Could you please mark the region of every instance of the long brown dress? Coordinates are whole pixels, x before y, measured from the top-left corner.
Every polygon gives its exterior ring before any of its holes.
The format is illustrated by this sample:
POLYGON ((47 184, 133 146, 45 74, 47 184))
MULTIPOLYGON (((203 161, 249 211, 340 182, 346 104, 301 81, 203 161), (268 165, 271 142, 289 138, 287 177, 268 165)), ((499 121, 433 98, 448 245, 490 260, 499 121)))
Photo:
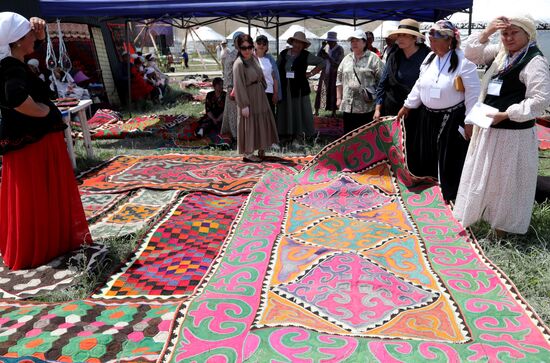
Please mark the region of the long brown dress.
POLYGON ((238 112, 238 119, 237 126, 238 132, 237 141, 239 154, 250 154, 257 150, 264 150, 269 148, 273 144, 279 142, 275 120, 268 101, 265 95, 265 81, 263 77, 263 72, 256 58, 252 57, 248 60, 244 60, 239 57, 235 60, 233 67, 233 81, 238 112), (241 110, 246 107, 249 107, 250 115, 246 120, 241 117, 241 110))

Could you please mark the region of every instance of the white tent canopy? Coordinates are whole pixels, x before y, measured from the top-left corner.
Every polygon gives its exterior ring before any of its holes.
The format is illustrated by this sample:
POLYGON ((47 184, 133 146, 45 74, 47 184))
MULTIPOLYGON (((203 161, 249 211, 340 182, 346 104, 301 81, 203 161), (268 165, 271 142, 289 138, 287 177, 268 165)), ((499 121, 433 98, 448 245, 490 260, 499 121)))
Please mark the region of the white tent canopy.
POLYGON ((336 32, 337 34, 337 39, 340 41, 345 41, 352 35, 355 30, 356 29, 352 26, 341 25, 337 25, 319 37, 322 39, 326 39, 328 35, 328 32, 336 32))
MULTIPOLYGON (((550 1, 530 0, 524 0, 520 1, 514 0, 474 0, 472 8, 472 23, 487 23, 496 17, 502 15, 522 15, 526 14, 531 16, 537 23, 550 23, 550 1)), ((449 20, 454 23, 458 23, 462 26, 465 22, 466 26, 469 21, 469 13, 456 13, 451 16, 449 20)))
MULTIPOLYGON (((251 27, 250 29, 250 35, 252 39, 256 39, 256 37, 260 35, 264 35, 267 37, 268 41, 272 42, 276 40, 272 35, 268 33, 265 29, 256 27, 251 27)), ((236 32, 240 31, 246 34, 248 34, 249 32, 248 27, 243 26, 236 29, 225 38, 232 41, 233 36, 236 32)))
POLYGON ((380 25, 373 30, 373 32, 375 39, 382 39, 386 38, 389 32, 393 31, 398 29, 399 23, 398 21, 383 21, 380 25))
POLYGON ((193 28, 193 31, 188 32, 193 35, 195 39, 197 35, 202 41, 216 41, 220 42, 224 40, 225 38, 224 36, 218 33, 211 28, 207 26, 200 26, 202 27, 193 28))
POLYGON ((298 31, 304 32, 305 35, 308 40, 316 39, 320 38, 315 34, 307 29, 303 26, 295 24, 293 24, 284 32, 279 36, 279 39, 282 40, 286 41, 287 39, 291 37, 298 31))

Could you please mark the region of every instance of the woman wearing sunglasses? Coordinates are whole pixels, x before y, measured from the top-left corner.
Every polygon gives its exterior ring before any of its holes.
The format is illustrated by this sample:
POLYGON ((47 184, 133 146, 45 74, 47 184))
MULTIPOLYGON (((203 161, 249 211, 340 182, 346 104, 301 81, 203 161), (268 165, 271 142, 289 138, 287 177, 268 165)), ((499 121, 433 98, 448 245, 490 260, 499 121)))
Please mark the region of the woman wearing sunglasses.
POLYGON ((429 37, 431 52, 421 66, 420 75, 399 112, 398 117, 407 117, 411 109, 419 109, 417 120, 417 126, 415 134, 406 136, 412 138, 411 147, 406 150, 412 159, 419 161, 414 173, 418 176, 430 176, 439 179, 444 200, 450 201, 456 198, 462 170, 468 147, 468 140, 471 133, 471 125, 465 126, 464 122, 465 116, 476 102, 480 91, 480 85, 476 65, 466 59, 460 48, 460 36, 457 28, 450 21, 440 20, 430 28, 429 37))
POLYGON ((238 112, 237 127, 237 141, 239 154, 244 154, 243 161, 250 162, 260 162, 265 156, 265 150, 273 144, 279 143, 275 120, 268 101, 265 95, 266 84, 262 69, 258 61, 253 54, 254 46, 252 38, 247 33, 237 36, 236 42, 238 50, 238 56, 233 65, 233 82, 238 112), (258 156, 254 155, 254 150, 258 150, 258 156))
POLYGON ((496 113, 489 115, 493 119, 491 127, 487 128, 474 127, 471 144, 466 159, 455 207, 453 213, 466 227, 480 219, 487 220, 500 238, 506 232, 518 234, 525 234, 529 228, 536 188, 538 163, 538 145, 535 127, 535 118, 543 114, 550 103, 550 75, 548 62, 537 46, 536 37, 536 25, 531 18, 524 16, 507 17, 501 16, 490 22, 484 31, 469 38, 465 50, 465 56, 478 64, 491 64, 482 80, 482 90, 480 101, 497 109, 496 113), (489 37, 498 31, 500 32, 500 44, 490 44, 489 37))

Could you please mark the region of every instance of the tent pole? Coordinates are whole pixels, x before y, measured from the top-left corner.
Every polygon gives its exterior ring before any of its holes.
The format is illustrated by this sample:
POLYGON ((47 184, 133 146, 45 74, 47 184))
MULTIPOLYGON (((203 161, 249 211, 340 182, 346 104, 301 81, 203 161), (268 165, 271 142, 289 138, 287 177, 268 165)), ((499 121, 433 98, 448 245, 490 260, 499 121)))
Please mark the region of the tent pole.
POLYGON ((126 42, 128 49, 127 48, 128 58, 127 67, 128 85, 127 83, 128 90, 127 95, 128 93, 128 110, 131 118, 132 116, 132 111, 131 90, 131 72, 130 67, 131 69, 130 60, 130 56, 129 52, 130 48, 130 44, 129 23, 129 19, 126 19, 125 24, 126 24, 125 29, 126 42))
MULTIPOLYGON (((193 28, 190 28, 193 35, 194 34, 200 42, 204 47, 208 53, 215 61, 218 66, 222 66, 221 65, 216 56, 216 55, 211 52, 211 51, 193 28)), ((197 51, 198 53, 198 50, 197 51)))
POLYGON ((468 31, 468 35, 471 35, 472 29, 472 7, 470 7, 468 12, 469 14, 469 20, 468 31))
POLYGON ((276 19, 276 50, 277 56, 280 52, 279 47, 279 16, 277 16, 276 19))
POLYGON ((251 19, 248 15, 247 17, 248 21, 248 33, 252 38, 251 31, 251 19))

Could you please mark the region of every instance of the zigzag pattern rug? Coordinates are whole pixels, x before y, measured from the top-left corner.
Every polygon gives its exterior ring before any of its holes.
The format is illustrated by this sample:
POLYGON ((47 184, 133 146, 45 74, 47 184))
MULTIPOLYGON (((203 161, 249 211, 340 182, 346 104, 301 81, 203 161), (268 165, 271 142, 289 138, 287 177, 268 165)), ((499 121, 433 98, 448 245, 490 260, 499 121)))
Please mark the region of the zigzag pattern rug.
POLYGON ((223 254, 179 315, 174 335, 162 357, 162 362, 241 362, 351 361, 414 362, 504 361, 525 362, 546 361, 550 355, 549 331, 521 297, 508 279, 483 256, 476 243, 459 224, 443 201, 439 188, 429 184, 416 184, 404 166, 403 139, 400 124, 395 120, 389 119, 348 135, 325 149, 299 173, 291 174, 275 170, 266 175, 254 188, 223 250, 223 254))
POLYGON ((190 296, 206 274, 216 258, 234 220, 247 195, 225 196, 217 196, 206 193, 192 193, 183 197, 174 208, 150 233, 130 260, 124 265, 119 273, 114 274, 109 283, 98 293, 92 297, 96 298, 162 298, 181 299, 190 296))
POLYGON ((292 173, 299 169, 308 158, 272 158, 269 162, 257 163, 244 163, 241 158, 201 155, 192 155, 171 154, 167 155, 141 156, 120 156, 113 159, 102 168, 90 171, 81 176, 85 179, 79 189, 84 193, 106 193, 121 192, 141 188, 164 189, 176 189, 186 191, 206 191, 221 195, 237 194, 249 192, 260 178, 268 171, 272 169, 278 169, 292 173))

